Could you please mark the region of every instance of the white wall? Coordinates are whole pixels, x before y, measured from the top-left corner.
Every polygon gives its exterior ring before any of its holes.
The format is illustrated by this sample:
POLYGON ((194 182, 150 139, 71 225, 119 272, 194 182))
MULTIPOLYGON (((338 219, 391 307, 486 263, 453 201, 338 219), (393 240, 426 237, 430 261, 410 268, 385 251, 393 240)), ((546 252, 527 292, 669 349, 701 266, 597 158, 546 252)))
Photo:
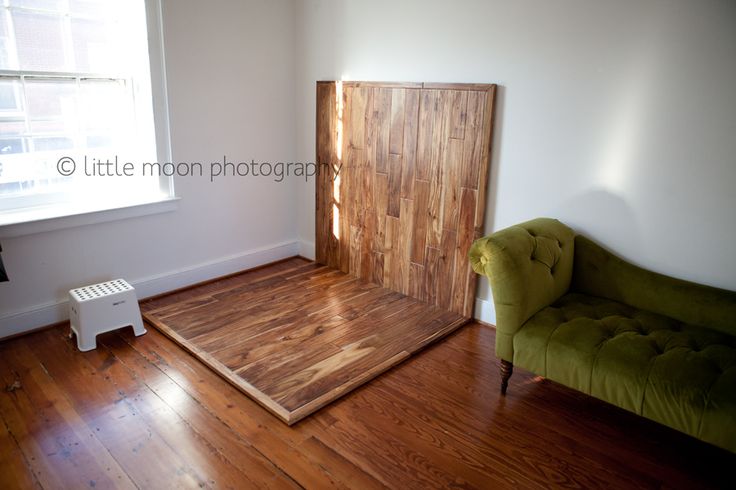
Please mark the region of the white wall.
MULTIPOLYGON (((181 197, 179 208, 173 212, 2 240, 3 258, 12 280, 8 283, 0 283, 0 337, 66 318, 64 300, 69 288, 123 276, 137 286, 141 295, 152 294, 296 253, 295 181, 275 183, 269 179, 226 179, 210 184, 207 178, 180 178, 175 181, 177 195, 181 197)), ((196 0, 163 0, 164 35, 170 111, 173 160, 211 162, 226 154, 236 160, 293 161, 295 152, 294 113, 294 3, 290 0, 219 0, 213 3, 196 0)))
MULTIPOLYGON (((500 83, 491 187, 485 226, 487 232, 539 216, 557 217, 635 263, 663 273, 736 290, 736 133, 736 2, 728 0, 516 1, 363 0, 307 0, 297 3, 297 49, 298 155, 314 155, 314 81, 321 79, 474 82, 500 83)), ((299 185, 299 232, 303 242, 314 242, 314 186, 299 185)), ((487 282, 481 281, 479 298, 490 299, 487 282)), ((493 322, 492 310, 483 318, 493 322)))
MULTIPOLYGON (((314 81, 322 79, 494 82, 501 85, 486 232, 539 216, 555 216, 604 244, 622 256, 653 270, 736 290, 736 218, 736 13, 736 3, 728 0, 515 1, 361 0, 163 0, 173 160, 208 162, 224 153, 236 159, 307 161, 314 159, 314 81)), ((229 179, 214 183, 183 177, 175 182, 182 203, 175 212, 3 240, 3 257, 13 282, 0 284, 0 336, 63 319, 66 289, 116 277, 128 278, 147 295, 296 252, 313 255, 314 227, 314 183, 274 183, 266 179, 229 179)), ((484 319, 493 321, 490 303, 483 301, 484 319)), ((484 280, 478 294, 484 301, 491 297, 484 280)))

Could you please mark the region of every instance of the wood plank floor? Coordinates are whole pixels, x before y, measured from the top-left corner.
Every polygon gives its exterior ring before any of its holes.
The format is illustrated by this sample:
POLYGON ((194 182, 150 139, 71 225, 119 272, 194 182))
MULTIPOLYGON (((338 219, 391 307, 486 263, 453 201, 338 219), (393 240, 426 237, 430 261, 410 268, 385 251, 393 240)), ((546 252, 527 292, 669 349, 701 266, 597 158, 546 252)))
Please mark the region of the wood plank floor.
POLYGON ((128 329, 99 336, 97 350, 81 354, 66 337, 66 327, 54 328, 0 343, 0 488, 359 488, 580 488, 733 488, 736 456, 518 369, 511 379, 508 396, 500 397, 492 328, 472 323, 291 428, 284 424, 153 328, 143 337, 134 337, 128 329))
POLYGON ((447 311, 336 270, 301 258, 294 258, 168 296, 144 302, 142 308, 145 319, 288 424, 293 424, 353 389, 365 383, 468 321, 459 314, 447 311))

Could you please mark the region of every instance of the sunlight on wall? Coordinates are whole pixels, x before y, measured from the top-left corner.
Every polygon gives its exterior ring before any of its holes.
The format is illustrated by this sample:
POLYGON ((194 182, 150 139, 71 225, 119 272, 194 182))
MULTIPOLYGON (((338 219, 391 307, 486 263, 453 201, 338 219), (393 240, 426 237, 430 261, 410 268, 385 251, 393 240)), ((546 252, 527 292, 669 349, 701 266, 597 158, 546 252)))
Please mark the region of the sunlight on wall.
POLYGON ((657 36, 653 35, 630 65, 629 75, 622 84, 619 97, 612 113, 610 129, 603 134, 608 135, 604 144, 599 174, 599 179, 603 187, 620 194, 628 188, 631 180, 635 179, 637 154, 641 147, 646 144, 647 116, 650 112, 657 69, 657 60, 660 53, 657 47, 657 36))

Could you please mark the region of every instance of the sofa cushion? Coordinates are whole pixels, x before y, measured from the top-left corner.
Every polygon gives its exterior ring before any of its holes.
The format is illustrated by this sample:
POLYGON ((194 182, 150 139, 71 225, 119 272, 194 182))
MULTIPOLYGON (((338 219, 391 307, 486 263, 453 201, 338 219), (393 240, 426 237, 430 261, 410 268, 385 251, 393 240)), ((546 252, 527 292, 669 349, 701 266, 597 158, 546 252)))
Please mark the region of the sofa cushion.
POLYGON ((514 364, 571 387, 730 450, 736 451, 736 337, 711 329, 695 326, 607 299, 571 292, 531 317, 513 337, 514 364))

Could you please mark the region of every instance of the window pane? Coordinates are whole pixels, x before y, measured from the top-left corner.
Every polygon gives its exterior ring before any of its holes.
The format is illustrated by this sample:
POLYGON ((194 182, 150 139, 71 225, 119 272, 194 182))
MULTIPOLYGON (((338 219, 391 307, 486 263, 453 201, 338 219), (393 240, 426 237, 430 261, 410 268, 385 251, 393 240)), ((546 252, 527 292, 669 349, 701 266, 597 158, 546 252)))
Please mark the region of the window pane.
POLYGON ((25 151, 24 146, 24 138, 0 138, 0 158, 7 155, 22 153, 25 151))
POLYGON ((39 137, 33 139, 33 147, 35 152, 44 151, 51 151, 69 149, 74 149, 74 140, 70 137, 57 137, 37 138, 39 137))
POLYGON ((111 148, 115 146, 115 142, 113 136, 110 134, 90 134, 86 136, 86 147, 99 149, 100 148, 111 148))
POLYGON ((65 0, 10 0, 10 6, 14 6, 19 7, 36 9, 53 10, 60 10, 64 8, 65 0))
POLYGON ((76 66, 74 71, 93 73, 114 73, 119 69, 120 57, 117 51, 117 41, 113 38, 114 32, 113 25, 102 21, 90 19, 71 19, 72 40, 76 66))
POLYGON ((22 187, 22 183, 18 182, 5 182, 2 177, 2 164, 0 161, 0 195, 7 194, 11 195, 20 193, 23 189, 22 187))
POLYGON ((72 14, 82 14, 86 16, 102 17, 114 15, 114 11, 118 8, 119 1, 103 0, 69 0, 69 7, 72 14))
MULTIPOLYGON (((63 138, 49 138, 48 141, 39 141, 40 146, 46 145, 50 148, 46 151, 0 154, 0 163, 2 170, 0 177, 0 194, 25 194, 37 192, 47 192, 58 191, 74 182, 74 177, 63 177, 56 170, 56 163, 61 155, 63 156, 70 151, 66 150, 51 151, 50 147, 64 145, 63 138)), ((9 140, 0 140, 0 147, 6 144, 9 140)), ((31 143, 23 141, 26 151, 31 143)), ((17 145, 15 149, 20 149, 17 145)))
POLYGON ((16 80, 0 79, 0 117, 18 115, 22 115, 22 99, 21 84, 16 80))
POLYGON ((26 151, 27 143, 23 138, 0 138, 0 194, 10 194, 22 192, 28 188, 29 181, 33 180, 33 176, 28 174, 28 170, 24 160, 24 152, 26 151))
POLYGON ((20 66, 20 70, 57 71, 66 71, 69 67, 64 52, 63 17, 59 15, 20 11, 13 11, 12 14, 20 66))
POLYGON ((6 176, 3 167, 2 162, 0 162, 0 195, 11 195, 29 191, 33 189, 35 181, 31 180, 23 180, 23 178, 16 178, 12 176, 6 176))
POLYGON ((25 124, 24 120, 20 119, 9 120, 2 118, 0 121, 0 135, 5 136, 11 136, 20 135, 25 132, 25 124))
POLYGON ((113 81, 84 81, 80 84, 82 129, 91 146, 98 148, 106 147, 111 150, 109 157, 113 158, 115 153, 124 148, 129 149, 134 136, 134 116, 130 103, 131 95, 124 83, 113 81))
POLYGON ((79 170, 69 177, 61 176, 56 167, 61 156, 71 157, 80 165, 83 158, 111 160, 119 156, 121 161, 139 162, 155 160, 155 136, 153 126, 144 1, 140 0, 0 0, 0 69, 21 73, 0 75, 0 211, 56 202, 75 202, 90 199, 95 195, 131 198, 132 194, 151 195, 158 193, 159 179, 138 177, 122 179, 101 179, 87 176, 79 170))
POLYGON ((26 94, 28 105, 28 115, 31 131, 35 133, 73 133, 77 130, 78 124, 76 101, 76 81, 44 80, 38 80, 26 79, 26 94))
POLYGON ((4 9, 0 9, 0 69, 17 69, 17 64, 15 63, 14 52, 12 45, 11 32, 9 32, 7 28, 9 16, 8 12, 4 9))

